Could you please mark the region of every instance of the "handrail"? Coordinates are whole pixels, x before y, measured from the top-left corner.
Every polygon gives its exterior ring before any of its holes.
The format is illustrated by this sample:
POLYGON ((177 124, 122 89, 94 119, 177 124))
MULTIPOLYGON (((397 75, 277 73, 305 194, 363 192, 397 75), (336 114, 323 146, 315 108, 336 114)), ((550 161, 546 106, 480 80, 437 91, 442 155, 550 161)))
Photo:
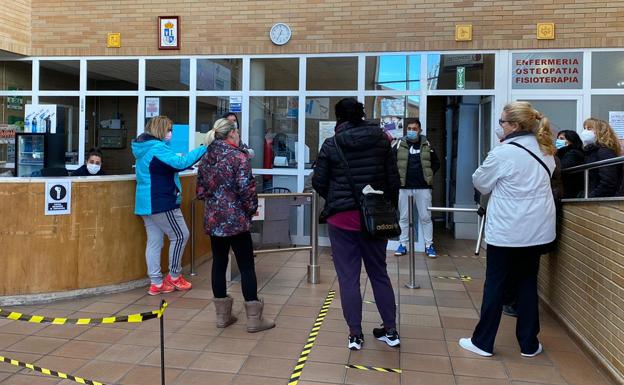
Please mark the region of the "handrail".
POLYGON ((579 172, 583 170, 586 170, 608 166, 610 165, 624 163, 624 156, 616 157, 598 161, 585 164, 562 169, 562 172, 572 173, 575 172, 579 172))

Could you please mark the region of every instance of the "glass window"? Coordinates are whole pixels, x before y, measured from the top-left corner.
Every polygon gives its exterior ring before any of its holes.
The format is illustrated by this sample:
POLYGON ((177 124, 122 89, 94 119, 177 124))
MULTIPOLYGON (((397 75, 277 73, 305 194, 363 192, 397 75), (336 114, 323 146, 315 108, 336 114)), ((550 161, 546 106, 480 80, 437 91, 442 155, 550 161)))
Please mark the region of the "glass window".
POLYGON ((255 157, 251 159, 253 168, 262 168, 267 169, 288 167, 293 168, 297 167, 297 159, 298 117, 299 109, 297 96, 285 96, 283 97, 250 97, 250 125, 249 130, 250 134, 249 145, 255 152, 255 157))
POLYGON ((0 61, 0 90, 32 90, 32 63, 29 61, 0 61))
POLYGON ((87 63, 87 90, 138 90, 138 61, 134 60, 89 60, 87 63))
POLYGON ((577 100, 526 100, 537 110, 549 119, 554 134, 562 130, 577 130, 577 100))
POLYGON ((79 97, 39 97, 39 104, 51 104, 57 106, 56 113, 56 133, 64 133, 66 137, 65 146, 65 152, 66 164, 71 165, 79 165, 78 155, 79 133, 79 97))
POLYGON ((442 89, 494 89, 495 58, 495 54, 451 54, 447 55, 433 54, 429 54, 427 71, 428 77, 428 86, 429 90, 442 89))
MULTIPOLYGON (((218 97, 197 97, 196 118, 196 122, 195 143, 198 144, 203 143, 206 133, 212 129, 214 122, 229 112, 230 101, 229 97, 218 97)), ((234 113, 237 115, 237 119, 240 119, 241 113, 234 113)))
POLYGON ((592 88, 624 88, 624 52, 592 52, 592 88))
POLYGON ((619 116, 624 113, 624 95, 593 95, 591 98, 591 115, 609 122, 620 139, 620 144, 624 147, 624 127, 619 116))
POLYGON ((299 86, 299 58, 278 58, 276 59, 251 59, 250 90, 298 90, 299 86))
POLYGON ((321 147, 324 140, 334 135, 334 129, 336 124, 335 107, 336 103, 342 99, 350 96, 342 96, 338 97, 310 97, 306 98, 306 119, 305 142, 306 146, 305 163, 305 168, 311 168, 311 164, 316 160, 321 147))
POLYGON ((85 134, 85 152, 94 147, 100 148, 103 154, 102 168, 106 174, 130 174, 134 172, 132 166, 135 162, 131 149, 131 141, 136 138, 137 130, 137 104, 138 98, 134 96, 98 96, 86 98, 86 112, 87 122, 85 134))
POLYGON ((164 59, 154 60, 146 60, 146 90, 165 90, 169 91, 182 90, 189 90, 190 84, 190 59, 164 59))
POLYGON ((358 59, 355 57, 333 57, 331 58, 308 58, 307 63, 306 86, 308 90, 357 90, 358 64, 358 59))
POLYGON ((367 119, 377 121, 387 134, 395 138, 401 138, 404 134, 405 118, 418 118, 420 115, 420 96, 367 96, 365 99, 365 110, 367 119))
POLYGON ((76 60, 70 61, 42 60, 40 62, 40 90, 79 90, 80 84, 80 61, 76 60))
POLYGON ((242 59, 197 59, 197 90, 204 91, 225 90, 223 91, 241 90, 242 70, 242 59))
POLYGON ((26 96, 12 97, 0 96, 0 150, 0 173, 7 171, 13 172, 15 159, 15 132, 22 132, 24 127, 24 122, 25 104, 31 103, 31 96, 26 96))
POLYGON ((405 56, 403 55, 386 55, 384 56, 372 56, 366 58, 366 65, 365 86, 366 90, 420 90, 420 55, 405 56))

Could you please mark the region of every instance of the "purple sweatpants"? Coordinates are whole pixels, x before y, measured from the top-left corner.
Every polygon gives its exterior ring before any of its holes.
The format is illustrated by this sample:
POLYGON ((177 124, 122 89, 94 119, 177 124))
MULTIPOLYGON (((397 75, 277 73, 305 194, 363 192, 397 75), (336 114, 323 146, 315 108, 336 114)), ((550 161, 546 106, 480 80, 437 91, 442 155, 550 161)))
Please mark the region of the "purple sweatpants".
POLYGON ((362 319, 362 298, 360 288, 360 277, 362 260, 371 284, 376 304, 384 325, 387 329, 396 327, 396 307, 394 293, 391 282, 386 269, 386 252, 387 240, 372 240, 365 237, 359 232, 344 230, 334 226, 328 225, 334 265, 338 276, 343 313, 351 335, 359 335, 362 331, 361 323, 362 319))

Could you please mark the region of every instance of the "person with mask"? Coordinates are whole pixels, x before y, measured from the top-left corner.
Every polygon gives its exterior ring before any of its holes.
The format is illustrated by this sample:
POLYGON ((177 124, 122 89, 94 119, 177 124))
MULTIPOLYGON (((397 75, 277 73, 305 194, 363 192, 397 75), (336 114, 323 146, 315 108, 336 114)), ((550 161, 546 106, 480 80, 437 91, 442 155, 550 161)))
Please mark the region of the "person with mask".
POLYGON ((106 175, 102 168, 102 153, 99 149, 93 148, 88 151, 87 155, 87 159, 86 163, 79 168, 73 171, 69 176, 83 176, 106 175))
MULTIPOLYGON (((562 170, 572 167, 580 165, 584 163, 584 157, 582 141, 577 133, 572 130, 563 130, 558 132, 555 144, 557 151, 557 156, 560 160, 562 170)), ((563 198, 577 198, 583 189, 583 172, 577 172, 575 173, 562 173, 563 185, 563 198)))
POLYGON ((472 176, 474 187, 482 194, 489 194, 485 232, 485 240, 487 244, 487 259, 485 283, 479 321, 471 337, 460 339, 459 345, 464 349, 481 356, 488 357, 493 355, 495 339, 501 319, 508 277, 513 274, 515 287, 507 289, 515 293, 517 304, 517 315, 516 335, 523 357, 533 357, 541 353, 543 348, 537 337, 540 329, 537 287, 537 279, 541 254, 550 247, 556 236, 556 211, 551 186, 551 177, 556 165, 554 156, 556 152, 550 127, 549 120, 527 102, 513 102, 506 105, 503 109, 496 133, 502 144, 492 149, 483 163, 472 176))
POLYGON ((407 247, 413 247, 409 243, 408 201, 413 195, 416 204, 419 220, 422 225, 425 244, 425 252, 428 257, 433 258, 437 256, 433 243, 433 225, 431 217, 431 213, 427 208, 431 206, 432 195, 433 176, 440 167, 440 161, 425 136, 421 134, 421 125, 419 119, 413 119, 407 123, 406 136, 396 141, 393 146, 396 156, 401 183, 399 198, 399 205, 401 234, 399 240, 400 244, 395 252, 395 256, 401 256, 407 254, 407 247))
MULTIPOLYGON (((232 112, 228 112, 222 117, 235 124, 237 128, 239 128, 240 131, 240 125, 239 127, 238 119, 236 114, 232 112)), ((251 159, 255 157, 255 153, 253 149, 251 148, 246 144, 241 141, 240 144, 241 149, 243 149, 247 155, 249 159, 251 159)))
POLYGON ((149 119, 143 134, 132 142, 132 152, 136 159, 136 182, 135 213, 143 219, 147 234, 146 257, 147 270, 151 283, 148 294, 153 295, 171 292, 175 290, 190 290, 192 286, 181 274, 182 255, 189 237, 189 232, 180 208, 182 190, 178 173, 195 164, 206 152, 206 146, 201 146, 184 155, 177 155, 169 145, 172 135, 172 121, 164 115, 149 119), (163 280, 161 271, 161 253, 164 233, 169 239, 169 272, 163 280))
MULTIPOLYGON (((583 124, 584 128, 580 135, 584 147, 585 157, 585 163, 591 163, 620 156, 622 152, 617 136, 609 124, 605 121, 594 117, 589 117, 583 124)), ((615 196, 622 179, 622 166, 618 164, 610 166, 602 167, 589 170, 588 193, 588 198, 605 197, 610 197, 615 196)))

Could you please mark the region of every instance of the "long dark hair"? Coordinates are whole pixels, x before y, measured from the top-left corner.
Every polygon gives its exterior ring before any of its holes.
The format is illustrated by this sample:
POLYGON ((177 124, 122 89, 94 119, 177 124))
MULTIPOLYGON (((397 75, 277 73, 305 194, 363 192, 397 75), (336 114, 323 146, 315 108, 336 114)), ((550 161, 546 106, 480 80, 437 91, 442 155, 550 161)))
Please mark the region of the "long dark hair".
POLYGON ((354 97, 341 99, 335 106, 335 113, 337 120, 337 125, 348 121, 355 124, 361 123, 365 116, 364 109, 364 105, 355 98, 354 97))
POLYGON ((569 143, 570 143, 569 147, 577 149, 582 150, 583 146, 582 142, 579 136, 576 131, 570 130, 562 130, 558 132, 557 137, 562 134, 569 143))

